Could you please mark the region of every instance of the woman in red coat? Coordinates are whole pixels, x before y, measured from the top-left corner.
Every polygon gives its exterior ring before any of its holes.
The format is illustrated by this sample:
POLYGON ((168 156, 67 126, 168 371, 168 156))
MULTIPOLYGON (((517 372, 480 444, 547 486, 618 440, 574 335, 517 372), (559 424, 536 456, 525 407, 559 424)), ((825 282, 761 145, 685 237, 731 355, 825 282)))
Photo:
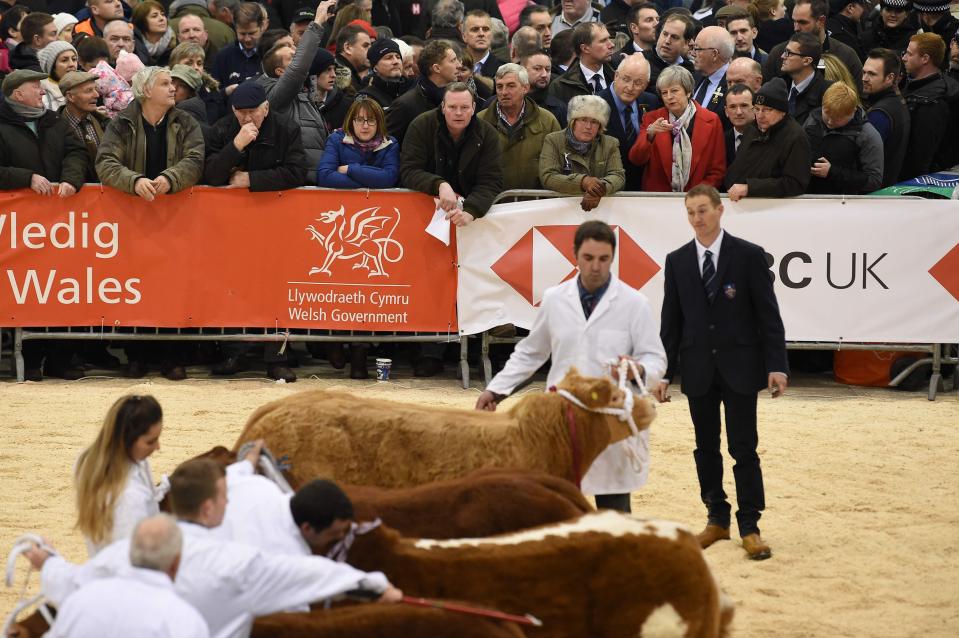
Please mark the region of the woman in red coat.
POLYGON ((689 71, 676 64, 663 70, 655 83, 665 107, 648 113, 643 118, 637 139, 629 153, 629 161, 638 166, 645 166, 641 189, 652 192, 685 192, 698 184, 705 183, 721 190, 726 170, 724 130, 717 115, 699 106, 691 97, 693 90, 693 78, 689 71))

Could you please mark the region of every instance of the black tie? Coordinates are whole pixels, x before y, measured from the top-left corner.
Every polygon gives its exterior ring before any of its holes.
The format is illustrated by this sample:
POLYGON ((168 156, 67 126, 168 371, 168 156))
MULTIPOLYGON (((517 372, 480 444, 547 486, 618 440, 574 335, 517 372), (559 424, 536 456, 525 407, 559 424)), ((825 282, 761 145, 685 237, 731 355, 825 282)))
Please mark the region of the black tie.
POLYGON ((799 93, 795 86, 791 88, 788 98, 788 109, 790 115, 795 115, 797 98, 799 93))
POLYGON ((702 106, 706 96, 710 83, 709 79, 707 78, 702 81, 694 99, 698 103, 702 106))
POLYGON ((597 94, 603 90, 603 87, 601 81, 601 77, 600 73, 596 73, 591 79, 593 86, 593 94, 597 94))
POLYGON ((587 321, 595 308, 597 301, 595 294, 585 294, 582 298, 582 303, 585 316, 587 321))
POLYGON ((718 291, 716 272, 712 259, 713 253, 707 249, 704 254, 703 265, 702 279, 708 302, 712 303, 718 291))
POLYGON ((631 104, 624 107, 623 111, 624 121, 624 133, 629 146, 632 146, 636 133, 632 120, 633 106, 631 104))

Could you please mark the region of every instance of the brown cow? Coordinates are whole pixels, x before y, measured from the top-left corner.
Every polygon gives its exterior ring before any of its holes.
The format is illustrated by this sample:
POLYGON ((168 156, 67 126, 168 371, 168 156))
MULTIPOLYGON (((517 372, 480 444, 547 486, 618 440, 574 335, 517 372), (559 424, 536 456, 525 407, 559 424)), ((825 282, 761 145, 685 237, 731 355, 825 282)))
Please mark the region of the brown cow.
MULTIPOLYGON (((422 406, 357 397, 345 393, 328 391, 307 391, 261 406, 250 418, 236 446, 261 437, 271 449, 287 451, 294 463, 290 475, 296 483, 320 476, 344 483, 388 487, 404 487, 464 476, 474 470, 489 467, 534 469, 563 478, 579 478, 606 447, 631 435, 628 425, 614 417, 578 407, 556 393, 529 393, 505 413, 422 406), (576 456, 581 461, 574 467, 576 456)), ((582 377, 572 368, 561 384, 589 408, 622 407, 626 395, 608 379, 582 377)), ((647 428, 655 413, 651 401, 636 399, 632 415, 638 429, 647 428)))
MULTIPOLYGON (((407 595, 462 599, 517 614, 532 613, 544 622, 542 628, 523 627, 528 638, 612 638, 666 636, 713 638, 726 635, 732 618, 732 603, 722 593, 705 560, 696 537, 684 527, 672 522, 634 519, 612 511, 602 511, 564 523, 485 539, 430 540, 402 538, 397 532, 382 526, 355 539, 348 561, 359 569, 379 569, 407 595)), ((306 634, 321 612, 286 615, 288 623, 306 634)))

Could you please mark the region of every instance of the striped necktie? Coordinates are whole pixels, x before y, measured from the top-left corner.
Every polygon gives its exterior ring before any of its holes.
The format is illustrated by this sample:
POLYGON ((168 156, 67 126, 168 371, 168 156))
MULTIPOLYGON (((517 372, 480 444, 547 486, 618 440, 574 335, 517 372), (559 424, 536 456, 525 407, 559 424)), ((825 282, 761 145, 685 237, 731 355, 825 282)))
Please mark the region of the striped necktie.
POLYGON ((703 283, 708 302, 711 304, 715 298, 718 291, 718 287, 715 267, 712 259, 713 253, 707 249, 704 254, 702 275, 703 283))

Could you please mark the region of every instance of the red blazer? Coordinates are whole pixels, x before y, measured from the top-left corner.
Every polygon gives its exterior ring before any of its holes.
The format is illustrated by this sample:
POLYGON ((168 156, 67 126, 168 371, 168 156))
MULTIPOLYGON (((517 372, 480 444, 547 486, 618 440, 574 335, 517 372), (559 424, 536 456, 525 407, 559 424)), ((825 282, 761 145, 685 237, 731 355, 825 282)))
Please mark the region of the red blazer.
MULTIPOLYGON (((686 191, 701 183, 707 183, 722 191, 726 170, 724 130, 718 116, 696 104, 696 113, 693 121, 692 154, 689 179, 686 185, 686 191)), ((672 158, 672 135, 668 132, 660 133, 649 143, 647 136, 647 127, 660 117, 668 119, 668 112, 665 107, 647 113, 642 120, 640 131, 629 153, 629 161, 638 166, 645 165, 642 185, 643 191, 658 192, 671 192, 672 158)))

